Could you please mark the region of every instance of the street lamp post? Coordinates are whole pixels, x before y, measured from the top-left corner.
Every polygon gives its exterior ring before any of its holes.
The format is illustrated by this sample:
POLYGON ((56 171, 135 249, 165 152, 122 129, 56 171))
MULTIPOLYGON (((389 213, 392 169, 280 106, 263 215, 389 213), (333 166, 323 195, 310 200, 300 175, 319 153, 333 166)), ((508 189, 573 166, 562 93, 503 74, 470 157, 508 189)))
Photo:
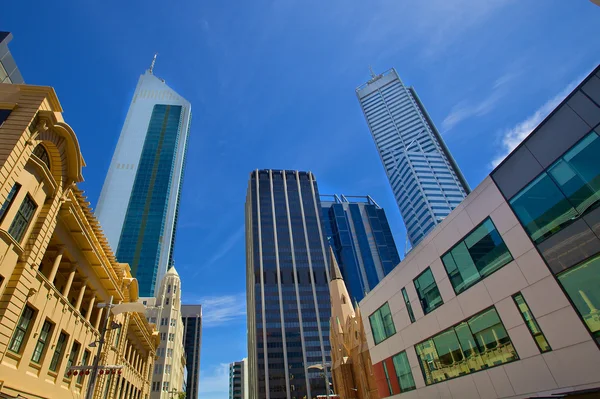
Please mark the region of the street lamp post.
POLYGON ((98 304, 98 308, 106 307, 107 309, 104 316, 100 333, 100 338, 98 342, 98 347, 96 357, 95 357, 90 377, 86 394, 86 399, 92 399, 98 372, 99 364, 103 346, 105 341, 105 336, 107 329, 107 325, 110 315, 110 311, 113 306, 113 296, 111 296, 108 304, 98 304))

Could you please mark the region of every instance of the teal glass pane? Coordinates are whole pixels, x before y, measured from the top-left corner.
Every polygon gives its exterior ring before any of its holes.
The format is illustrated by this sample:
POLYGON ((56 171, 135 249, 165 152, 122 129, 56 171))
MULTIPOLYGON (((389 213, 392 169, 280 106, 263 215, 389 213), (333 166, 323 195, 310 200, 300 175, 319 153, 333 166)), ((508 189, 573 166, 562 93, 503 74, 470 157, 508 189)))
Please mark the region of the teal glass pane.
POLYGON ((386 338, 396 333, 395 327, 393 321, 392 315, 389 308, 389 304, 386 302, 382 308, 380 308, 381 314, 385 331, 386 338))
POLYGON ((441 366, 449 366, 454 364, 459 361, 463 360, 464 356, 456 334, 453 328, 437 335, 433 339, 438 355, 438 360, 441 366))
POLYGON ((538 347, 542 353, 546 352, 551 350, 550 346, 547 341, 538 324, 530 309, 525 301, 524 296, 520 293, 514 295, 513 298, 524 320, 538 347))
POLYGON ((548 174, 543 173, 527 186, 510 201, 511 206, 532 239, 537 245, 563 228, 577 218, 577 212, 568 201, 548 174))
POLYGON ((386 302, 385 304, 371 315, 369 317, 373 337, 375 344, 378 344, 396 332, 391 313, 390 312, 388 303, 386 302))
POLYGON ((415 389, 415 384, 409 362, 407 357, 406 352, 401 352, 393 357, 393 362, 396 373, 398 379, 401 392, 409 391, 415 389))
POLYGON ((442 298, 430 268, 428 268, 419 276, 413 281, 421 304, 425 315, 427 314, 443 304, 442 298))
POLYGON ((486 366, 490 367, 508 362, 516 359, 516 353, 495 309, 492 308, 477 315, 470 319, 468 323, 472 333, 481 349, 481 356, 486 366))
POLYGON ((405 288, 401 288, 403 289, 401 290, 405 303, 409 317, 410 321, 413 323, 415 322, 415 318, 409 298, 407 292, 405 288))
POLYGON ((572 268, 558 275, 558 280, 565 290, 574 304, 577 310, 583 319, 586 325, 599 344, 600 342, 600 257, 596 257, 578 266, 572 268))
POLYGON ((548 173, 554 180, 581 216, 589 209, 595 207, 600 199, 600 162, 598 162, 598 154, 600 154, 600 137, 594 132, 585 137, 574 147, 570 150, 558 161, 548 169, 548 173))
POLYGON ((457 294, 465 290, 480 280, 481 277, 474 263, 464 242, 462 242, 457 245, 448 253, 441 258, 449 276, 450 281, 454 289, 457 294))

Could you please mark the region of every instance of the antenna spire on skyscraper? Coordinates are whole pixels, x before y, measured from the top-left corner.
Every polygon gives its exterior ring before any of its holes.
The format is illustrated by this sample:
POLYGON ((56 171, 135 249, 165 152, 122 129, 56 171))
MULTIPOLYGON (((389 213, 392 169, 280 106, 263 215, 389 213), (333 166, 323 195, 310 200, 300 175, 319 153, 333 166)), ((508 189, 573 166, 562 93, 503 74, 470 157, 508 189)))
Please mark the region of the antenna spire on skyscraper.
POLYGON ((369 68, 372 78, 375 78, 377 76, 374 71, 372 67, 373 66, 369 66, 369 68))
POLYGON ((152 75, 154 67, 156 61, 157 55, 159 53, 155 53, 153 57, 153 59, 151 63, 151 65, 149 69, 149 71, 152 75))

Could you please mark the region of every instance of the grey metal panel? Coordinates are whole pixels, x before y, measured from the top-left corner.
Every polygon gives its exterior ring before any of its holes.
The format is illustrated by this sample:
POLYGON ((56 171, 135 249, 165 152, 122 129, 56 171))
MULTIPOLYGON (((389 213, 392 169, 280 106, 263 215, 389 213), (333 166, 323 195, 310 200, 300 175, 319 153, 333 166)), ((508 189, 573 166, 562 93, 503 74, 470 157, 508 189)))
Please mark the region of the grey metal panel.
POLYGON ((580 219, 538 245, 539 250, 553 272, 556 274, 573 266, 600 251, 600 241, 584 221, 580 219))
POLYGON ((548 167, 552 163, 580 139, 591 130, 589 125, 582 120, 569 106, 562 106, 551 118, 532 135, 526 140, 526 145, 534 156, 544 168, 548 167))
POLYGON ((577 91, 568 102, 568 104, 577 114, 580 117, 592 128, 596 126, 600 121, 600 107, 599 107, 585 95, 581 91, 577 91))
POLYGON ((600 75, 597 76, 599 77, 593 76, 590 79, 582 88, 583 91, 598 104, 600 104, 600 75))
POLYGON ((526 146, 522 146, 507 157, 505 162, 493 172, 492 177, 503 194, 509 199, 536 177, 543 169, 537 160, 533 156, 526 146))
POLYGON ((600 207, 585 215, 584 218, 583 218, 588 225, 595 234, 600 238, 600 207))

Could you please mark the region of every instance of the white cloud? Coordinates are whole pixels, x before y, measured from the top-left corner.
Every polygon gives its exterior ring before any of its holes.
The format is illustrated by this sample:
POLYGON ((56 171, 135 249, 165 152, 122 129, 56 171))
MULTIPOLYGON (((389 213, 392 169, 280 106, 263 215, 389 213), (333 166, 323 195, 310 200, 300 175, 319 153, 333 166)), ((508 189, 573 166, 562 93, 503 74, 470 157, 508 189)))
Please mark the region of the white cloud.
POLYGON ((208 328, 222 325, 245 317, 246 313, 246 297, 245 293, 238 293, 240 294, 202 297, 196 301, 202 305, 203 315, 203 327, 208 328))
POLYGON ((504 131, 501 136, 501 143, 502 149, 499 155, 492 161, 491 166, 495 167, 501 163, 507 155, 519 145, 541 122, 581 81, 585 77, 583 76, 568 84, 559 94, 549 100, 528 117, 511 128, 504 131))
POLYGON ((199 385, 199 397, 206 399, 228 399, 229 369, 229 365, 226 363, 221 363, 213 367, 201 370, 199 385))
POLYGON ((231 250, 238 242, 244 235, 245 231, 245 225, 241 225, 236 231, 229 235, 227 239, 220 245, 209 259, 202 267, 197 270, 193 277, 196 277, 203 269, 211 266, 230 252, 231 250))

